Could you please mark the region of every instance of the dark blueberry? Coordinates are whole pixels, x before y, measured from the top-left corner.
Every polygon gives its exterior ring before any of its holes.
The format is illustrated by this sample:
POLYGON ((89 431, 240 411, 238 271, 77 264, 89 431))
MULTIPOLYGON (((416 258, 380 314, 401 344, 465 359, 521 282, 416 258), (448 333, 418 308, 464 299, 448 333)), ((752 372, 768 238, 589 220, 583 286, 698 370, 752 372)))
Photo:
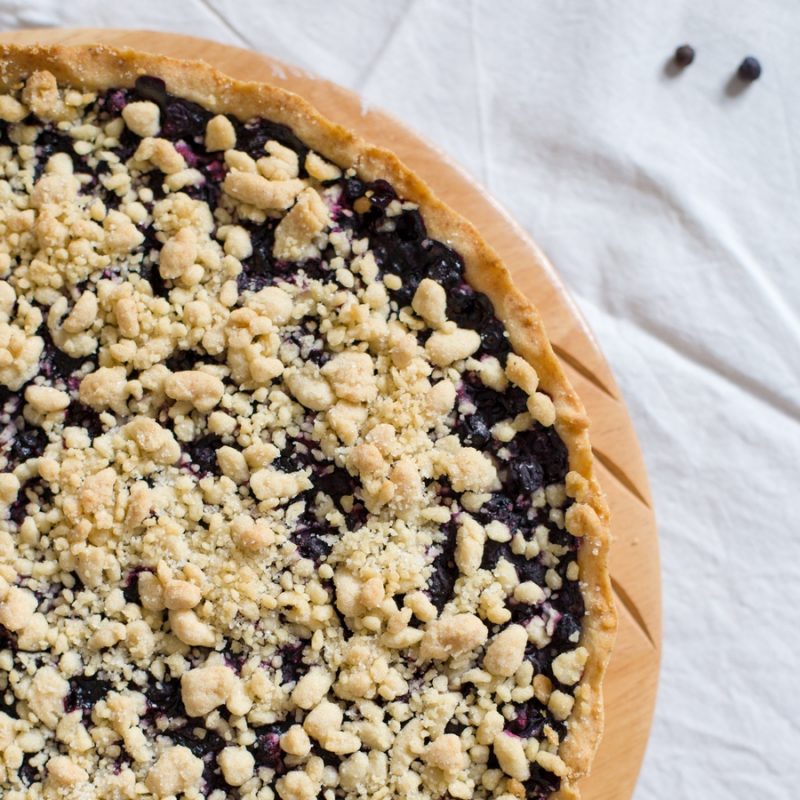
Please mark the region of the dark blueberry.
POLYGON ((457 430, 460 435, 462 443, 467 446, 482 450, 488 445, 492 438, 490 431, 483 416, 478 412, 459 418, 457 425, 457 430))
POLYGON ((510 343, 506 335, 504 327, 500 321, 496 319, 491 319, 480 329, 482 351, 487 354, 496 357, 504 365, 511 348, 510 343))
POLYGON ((321 759, 326 766, 331 766, 337 769, 341 766, 342 756, 339 755, 325 749, 319 743, 313 742, 312 747, 311 754, 321 759))
POLYGON ((7 412, 10 410, 5 407, 13 397, 15 400, 15 405, 18 405, 18 397, 20 396, 14 393, 4 385, 0 384, 0 412, 7 412))
POLYGON ((528 644, 525 649, 524 660, 532 662, 534 669, 534 674, 541 673, 552 679, 552 671, 551 667, 553 659, 558 655, 559 652, 556 646, 550 646, 540 649, 535 644, 528 644))
POLYGON ((582 619, 585 613, 585 606, 582 592, 578 581, 564 581, 562 587, 552 601, 556 608, 563 613, 568 613, 577 619, 582 619))
MULTIPOLYGON (((141 139, 126 127, 119 136, 119 145, 113 149, 114 154, 124 163, 131 159, 141 143, 141 139)), ((120 196, 112 191, 110 191, 105 194, 106 201, 114 206, 118 206, 120 201, 120 196)), ((143 176, 142 181, 149 184, 149 176, 143 176)))
POLYGON ((464 389, 467 396, 474 404, 490 429, 499 421, 512 418, 527 410, 527 395, 517 387, 510 387, 504 392, 498 392, 483 385, 480 379, 472 373, 467 373, 464 384, 464 389))
POLYGON ((241 671, 250 654, 250 650, 239 642, 229 642, 222 652, 227 666, 234 670, 237 674, 241 674, 241 671), (236 653, 230 648, 236 648, 236 653))
POLYGON ((220 436, 213 434, 206 434, 199 439, 186 443, 182 443, 183 450, 188 456, 190 469, 201 475, 219 475, 220 471, 216 456, 217 450, 225 444, 220 436))
POLYGON ((451 734, 460 735, 466 727, 465 725, 453 717, 447 724, 445 728, 445 733, 451 734))
POLYGON ((277 266, 272 254, 275 224, 269 222, 250 228, 252 250, 252 254, 242 262, 242 270, 237 279, 240 291, 250 290, 257 291, 272 284, 276 274, 278 274, 277 266))
POLYGON ((145 257, 138 269, 139 276, 149 283, 154 297, 168 298, 171 286, 167 284, 160 273, 157 258, 162 244, 156 239, 152 226, 142 230, 145 236, 145 242, 143 246, 145 257))
POLYGON ((174 145, 175 150, 182 156, 186 162, 188 167, 193 168, 198 167, 199 159, 188 143, 183 140, 179 140, 174 145))
POLYGON ((80 161, 73 148, 74 140, 66 134, 50 128, 46 128, 41 131, 36 138, 35 149, 38 162, 38 167, 37 171, 41 171, 48 160, 54 153, 66 153, 71 157, 74 167, 80 167, 80 161))
POLYGON ((145 695, 147 700, 149 716, 164 716, 169 719, 173 719, 186 716, 186 712, 183 704, 180 681, 171 679, 163 682, 159 681, 150 684, 145 690, 145 695))
POLYGON ((294 271, 303 272, 308 280, 316 280, 324 282, 332 280, 333 274, 330 269, 328 261, 320 258, 314 258, 296 264, 292 264, 287 262, 281 262, 287 272, 294 271))
POLYGON ((86 363, 84 359, 72 358, 56 346, 46 325, 42 325, 36 333, 44 339, 44 346, 40 361, 40 372, 52 381, 59 380, 66 381, 86 363))
POLYGON ((357 531, 365 525, 368 518, 369 514, 362 502, 355 501, 351 510, 345 514, 347 529, 351 531, 357 531))
POLYGON ((300 439, 288 439, 283 449, 273 463, 274 468, 286 472, 294 472, 311 466, 315 466, 319 463, 315 459, 312 452, 313 442, 300 439))
POLYGON ((559 777, 554 774, 547 771, 537 764, 531 764, 531 776, 524 782, 526 800, 547 800, 555 792, 560 788, 561 782, 559 777))
POLYGON ((546 716, 544 712, 543 707, 537 700, 533 699, 528 702, 515 708, 515 717, 507 723, 506 729, 512 733, 523 738, 538 737, 546 721, 546 716))
POLYGON ((418 285, 426 275, 426 269, 421 246, 415 243, 403 241, 396 236, 384 232, 371 238, 372 250, 379 266, 384 273, 398 274, 402 280, 402 288, 392 291, 391 296, 400 306, 409 305, 418 285))
POLYGON ((485 542, 484 546, 481 564, 481 568, 490 571, 494 569, 502 556, 508 560, 510 552, 508 545, 489 539, 485 542))
POLYGON ((580 632, 581 628, 580 623, 572 614, 565 612, 557 623, 553 638, 558 643, 566 646, 574 643, 571 639, 575 634, 580 632))
POLYGON ((8 454, 9 461, 15 466, 29 459, 38 457, 42 455, 48 443, 48 438, 45 432, 40 428, 26 426, 16 434, 11 442, 8 454))
POLYGON ((568 470, 568 454, 566 448, 554 427, 544 427, 537 423, 533 428, 518 434, 513 441, 513 450, 516 458, 530 456, 542 466, 545 484, 562 482, 568 470))
POLYGON ((186 138, 192 138, 203 135, 208 121, 211 117, 210 113, 195 103, 181 99, 171 99, 162 113, 160 136, 174 140, 186 138))
MULTIPOLYGON (((15 719, 19 718, 16 707, 16 697, 11 689, 0 690, 0 711, 15 719)), ((0 650, 9 649, 13 647, 10 634, 3 626, 0 626, 0 650)))
POLYGON ((309 148, 299 139, 295 135, 289 127, 259 118, 243 124, 237 120, 232 120, 236 129, 236 141, 237 149, 243 150, 256 159, 267 155, 264 148, 267 141, 274 140, 296 152, 301 170, 301 178, 305 173, 304 163, 309 148))
POLYGON ((442 243, 434 240, 429 240, 423 244, 429 278, 449 288, 457 286, 463 282, 464 266, 461 257, 455 252, 442 243))
POLYGON ((549 533, 548 537, 550 542, 573 550, 577 549, 580 540, 571 535, 568 531, 559 528, 552 523, 548 525, 549 533))
POLYGON ((203 136, 207 123, 212 116, 210 112, 193 102, 181 99, 171 99, 162 118, 161 136, 175 140, 180 139, 193 139, 203 136))
POLYGON ((42 781, 43 776, 41 768, 34 767, 31 762, 37 753, 25 753, 21 765, 18 769, 18 775, 22 782, 26 786, 30 786, 34 783, 42 781))
POLYGON ((209 759, 204 765, 202 780, 204 787, 204 796, 209 797, 219 797, 225 800, 236 800, 241 796, 238 790, 229 786, 225 780, 220 768, 213 759, 209 759))
POLYGON ((128 103, 128 92, 125 90, 115 90, 108 92, 102 99, 100 109, 115 115, 120 113, 128 103))
POLYGON ((404 241, 420 242, 426 239, 427 234, 425 224, 421 215, 417 210, 404 211, 404 212, 395 218, 395 230, 397 235, 404 241))
POLYGON ((370 202, 381 209, 385 209, 393 200, 397 199, 397 195, 393 187, 385 180, 379 179, 368 184, 367 189, 369 193, 370 202))
POLYGON ((151 101, 163 108, 166 106, 168 96, 165 82, 158 77, 145 75, 137 78, 135 82, 135 90, 137 95, 142 99, 151 101))
POLYGON ((221 191, 218 183, 204 179, 198 183, 187 187, 183 190, 193 199, 204 203, 211 208, 215 208, 218 204, 221 191))
POLYGON ((97 411, 77 401, 72 401, 66 412, 64 425, 68 426, 79 427, 87 431, 92 440, 103 433, 103 426, 97 411))
POLYGON ((323 492, 328 495, 339 505, 342 497, 354 494, 358 484, 355 478, 348 473, 345 469, 337 466, 333 466, 327 468, 318 475, 313 476, 314 488, 318 491, 323 492))
POLYGON ((279 776, 284 771, 283 752, 280 746, 280 737, 290 726, 286 723, 278 723, 255 729, 256 739, 250 750, 253 755, 257 765, 274 769, 279 776))
POLYGON ((164 363, 167 368, 172 372, 185 371, 190 371, 196 369, 199 365, 208 364, 219 363, 219 359, 195 349, 189 350, 175 350, 171 355, 164 363))
POLYGON ((9 520, 19 526, 22 524, 27 514, 27 507, 29 500, 24 492, 20 492, 15 500, 10 506, 7 513, 9 520))
POLYGON ((218 183, 223 181, 227 173, 227 168, 225 164, 218 159, 211 159, 204 165, 203 170, 207 179, 218 183))
POLYGON ((439 554, 434 558, 431 568, 431 573, 426 586, 426 591, 431 601, 440 613, 452 597, 456 580, 458 576, 458 571, 454 560, 456 541, 456 525, 450 523, 447 527, 447 537, 439 554))
POLYGON ((53 493, 48 484, 40 476, 32 479, 18 492, 18 496, 9 508, 8 515, 10 520, 19 526, 24 520, 28 513, 27 508, 29 504, 34 503, 44 510, 52 507, 53 493))
POLYGON ((756 80, 761 76, 762 70, 760 62, 754 56, 746 56, 737 69, 737 75, 741 81, 751 82, 756 80))
POLYGON ((356 178, 344 179, 343 186, 344 197, 351 202, 360 197, 365 193, 366 189, 364 182, 356 178))
POLYGON ((294 644, 285 646, 280 649, 282 681, 285 683, 295 682, 308 671, 308 666, 303 663, 303 657, 307 643, 303 639, 294 644))
POLYGON ((468 287, 464 286, 448 294, 447 303, 447 317, 457 322, 460 327, 476 330, 482 330, 495 317, 491 302, 485 294, 473 290, 468 287))
POLYGON ((139 576, 145 572, 153 572, 152 568, 146 567, 136 567, 127 574, 123 590, 123 595, 126 602, 140 605, 141 601, 139 589, 139 576))
POLYGON ((323 537, 329 537, 337 532, 324 520, 317 520, 312 511, 303 516, 308 516, 313 519, 299 522, 291 535, 291 539, 296 545, 302 557, 307 558, 318 563, 329 554, 333 545, 323 537))
POLYGON ((514 502, 509 498, 503 494, 498 493, 493 495, 484 504, 478 512, 478 518, 484 524, 495 520, 503 523, 512 530, 518 529, 521 525, 524 519, 524 515, 516 507, 514 502))
POLYGON ((684 44, 676 48, 674 55, 674 60, 677 65, 682 68, 686 67, 694 61, 695 55, 695 49, 690 45, 684 44))
POLYGON ((543 485, 544 472, 542 467, 534 457, 530 456, 521 456, 511 461, 509 472, 514 490, 519 493, 533 493, 543 485))
POLYGON ((111 688, 111 682, 94 677, 82 676, 77 676, 69 679, 70 690, 65 701, 65 709, 69 712, 79 709, 84 712, 90 712, 95 705, 107 695, 111 688))
POLYGON ((192 721, 175 729, 166 730, 165 734, 177 745, 185 746, 197 757, 203 759, 208 756, 215 756, 225 747, 226 742, 219 734, 201 727, 192 721))
POLYGON ((538 559, 527 559, 522 556, 515 556, 511 559, 517 573, 520 582, 530 581, 542 586, 545 584, 545 577, 547 569, 538 559))
POLYGON ((329 353, 320 347, 314 347, 308 351, 304 358, 320 367, 324 365, 331 357, 329 353))

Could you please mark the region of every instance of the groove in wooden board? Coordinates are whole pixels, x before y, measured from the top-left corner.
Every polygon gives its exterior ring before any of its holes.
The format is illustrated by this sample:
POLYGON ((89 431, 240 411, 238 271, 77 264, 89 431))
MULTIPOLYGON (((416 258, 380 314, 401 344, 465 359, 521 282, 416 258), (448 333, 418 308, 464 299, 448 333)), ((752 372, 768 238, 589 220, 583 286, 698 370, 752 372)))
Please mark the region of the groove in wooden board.
POLYGON ((617 598, 625 608, 631 616, 640 630, 654 648, 657 648, 655 640, 650 632, 646 623, 635 603, 617 580, 612 575, 611 584, 617 598))
POLYGON ((651 504, 641 493, 634 483, 627 475, 622 468, 618 466, 615 462, 596 447, 593 447, 593 452, 598 461, 630 492, 639 499, 642 503, 650 508, 651 504))
POLYGON ((611 398, 617 400, 617 396, 606 386, 596 374, 582 363, 577 357, 566 350, 556 342, 551 342, 554 350, 558 357, 586 379, 611 398))
MULTIPOLYGON (((179 58, 203 58, 221 70, 243 79, 267 80, 301 94, 327 114, 371 141, 391 147, 412 168, 419 172, 442 199, 480 225, 481 230, 510 268, 518 285, 538 306, 546 327, 586 407, 592 423, 593 441, 614 465, 622 463, 633 485, 648 486, 636 438, 606 361, 552 266, 529 236, 464 171, 391 116, 374 107, 364 113, 360 99, 350 91, 250 51, 197 38, 146 31, 51 29, 0 33, 0 41, 24 44, 68 42, 72 44, 103 43, 159 52, 179 58)), ((614 546, 610 557, 615 582, 623 591, 631 608, 638 610, 645 624, 642 630, 619 591, 620 625, 618 640, 606 678, 606 730, 590 775, 581 782, 583 800, 625 800, 631 796, 646 745, 655 697, 659 658, 660 602, 657 541, 651 509, 598 460, 598 469, 614 515, 614 546)))

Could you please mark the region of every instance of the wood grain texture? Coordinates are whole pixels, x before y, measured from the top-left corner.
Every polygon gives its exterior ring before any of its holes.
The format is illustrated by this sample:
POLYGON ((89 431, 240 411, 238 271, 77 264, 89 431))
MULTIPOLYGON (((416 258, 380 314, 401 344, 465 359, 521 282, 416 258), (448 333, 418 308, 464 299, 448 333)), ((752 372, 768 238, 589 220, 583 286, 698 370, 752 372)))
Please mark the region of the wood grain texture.
POLYGON ((267 81, 299 93, 330 118, 354 130, 371 141, 394 150, 402 160, 419 173, 447 203, 470 219, 507 263, 518 285, 539 308, 555 347, 592 420, 591 434, 601 482, 609 498, 613 518, 612 579, 620 614, 619 636, 605 683, 606 731, 591 774, 581 785, 585 800, 624 800, 631 798, 649 734, 656 693, 661 641, 661 602, 658 542, 647 477, 635 433, 616 383, 593 337, 552 267, 526 233, 466 174, 439 151, 383 111, 365 108, 357 95, 317 77, 245 50, 197 38, 141 31, 53 29, 0 34, 0 42, 81 44, 97 42, 207 61, 224 72, 241 79, 267 81))

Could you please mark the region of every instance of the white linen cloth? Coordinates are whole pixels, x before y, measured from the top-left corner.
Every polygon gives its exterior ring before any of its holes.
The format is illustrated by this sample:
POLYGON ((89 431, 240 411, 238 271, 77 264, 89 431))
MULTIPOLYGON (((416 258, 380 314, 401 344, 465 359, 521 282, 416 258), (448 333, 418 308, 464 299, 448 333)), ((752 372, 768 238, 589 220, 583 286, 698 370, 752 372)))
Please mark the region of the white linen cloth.
POLYGON ((797 514, 800 468, 800 8, 794 0, 764 0, 758 4, 716 0, 508 1, 504 0, 387 2, 303 0, 138 0, 132 3, 80 0, 0 0, 0 24, 5 28, 43 25, 151 28, 205 36, 269 53, 357 90, 441 146, 479 179, 547 251, 587 316, 622 386, 640 437, 655 494, 663 561, 665 625, 663 670, 655 726, 636 798, 750 798, 788 800, 800 792, 800 624, 800 527, 797 514), (762 79, 737 94, 727 81, 748 52, 762 59, 762 79), (687 41, 697 48, 696 62, 677 77, 667 77, 663 65, 677 45, 687 41))

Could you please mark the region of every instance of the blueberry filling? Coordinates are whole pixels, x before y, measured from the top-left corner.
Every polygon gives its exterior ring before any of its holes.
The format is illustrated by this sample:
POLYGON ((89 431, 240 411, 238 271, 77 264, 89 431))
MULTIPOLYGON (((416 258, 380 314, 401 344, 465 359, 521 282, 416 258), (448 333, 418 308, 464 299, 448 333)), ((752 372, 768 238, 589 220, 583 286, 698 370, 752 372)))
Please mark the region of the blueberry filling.
POLYGON ((560 787, 560 779, 552 773, 545 770, 537 764, 531 764, 531 776, 524 783, 527 800, 547 800, 553 792, 557 791, 560 787))
POLYGON ((489 427, 486 422, 485 418, 480 413, 474 413, 460 417, 456 429, 460 436, 462 442, 467 446, 481 450, 487 447, 492 439, 489 427))
POLYGON ((258 766, 267 767, 275 771, 276 777, 285 772, 284 752, 280 745, 280 736, 288 729, 288 724, 274 724, 255 729, 255 742, 249 748, 258 766))
POLYGON ((52 382, 61 381, 65 383, 87 363, 81 359, 71 357, 55 345, 47 327, 43 325, 37 333, 44 341, 44 347, 39 366, 40 373, 52 382))
POLYGON ((197 104, 190 101, 174 97, 168 94, 165 83, 160 79, 150 76, 143 76, 137 79, 135 86, 135 93, 139 99, 154 101, 160 108, 161 131, 160 135, 171 140, 192 139, 200 134, 204 129, 212 114, 197 104))
POLYGON ((145 691, 147 703, 147 717, 152 720, 162 716, 169 720, 186 717, 186 713, 181 694, 180 682, 176 680, 168 680, 164 681, 155 681, 149 684, 145 691))
POLYGON ((13 438, 6 453, 7 462, 7 469, 11 469, 28 460, 42 455, 48 442, 47 434, 41 428, 24 426, 13 438))
POLYGON ((192 471, 200 475, 220 475, 217 457, 217 450, 224 445, 222 438, 215 434, 207 434, 200 438, 184 444, 184 449, 187 456, 186 466, 192 471))
POLYGON ((446 529, 446 537, 438 553, 433 560, 431 567, 431 572, 427 584, 427 593, 431 601, 440 613, 453 596, 453 591, 458 574, 458 570, 455 564, 456 534, 455 525, 451 522, 446 529))
POLYGON ((96 703, 105 698, 111 688, 111 681, 87 676, 78 676, 70 679, 70 690, 65 702, 65 710, 69 712, 80 709, 85 716, 89 716, 96 703))
POLYGON ((42 768, 33 764, 36 754, 32 753, 25 753, 23 757, 22 763, 18 770, 18 775, 24 786, 30 786, 35 783, 41 781, 43 774, 42 768))
POLYGON ((535 699, 531 699, 528 703, 515 707, 515 717, 507 723, 506 729, 515 735, 523 738, 534 737, 538 737, 547 720, 548 722, 545 706, 535 699))
POLYGON ((292 540, 297 546, 300 555, 313 561, 318 564, 329 554, 332 548, 332 540, 336 533, 335 529, 324 521, 318 520, 315 515, 307 513, 297 524, 292 534, 292 540))
POLYGON ((142 573, 153 571, 149 568, 145 567, 137 567, 129 572, 125 579, 123 591, 123 597, 127 603, 133 603, 137 605, 141 605, 141 599, 139 587, 139 577, 142 573))
POLYGON ((53 494, 49 486, 38 476, 28 481, 19 491, 16 499, 8 509, 8 518, 19 527, 29 512, 29 506, 37 507, 41 510, 47 510, 52 506, 53 494))
POLYGON ((67 410, 65 417, 65 426, 71 426, 78 427, 86 431, 92 440, 103 433, 103 425, 97 411, 79 402, 73 400, 67 410))
POLYGON ((280 649, 279 653, 281 658, 281 672, 284 683, 295 683, 307 672, 308 668, 303 661, 307 643, 301 640, 292 645, 286 646, 280 649))

